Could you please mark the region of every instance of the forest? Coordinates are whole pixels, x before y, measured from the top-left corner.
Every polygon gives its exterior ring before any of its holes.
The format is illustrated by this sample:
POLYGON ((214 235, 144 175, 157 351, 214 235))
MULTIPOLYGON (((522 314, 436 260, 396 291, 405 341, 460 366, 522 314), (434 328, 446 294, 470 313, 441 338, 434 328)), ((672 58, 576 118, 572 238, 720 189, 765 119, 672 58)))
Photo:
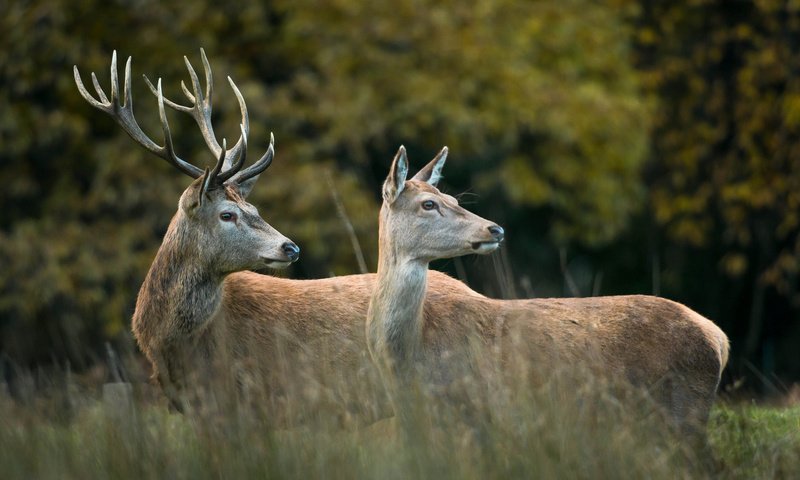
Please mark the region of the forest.
MULTIPOLYGON (((261 154, 274 131, 277 157, 250 198, 268 222, 292 238, 302 249, 301 260, 279 276, 317 278, 375 270, 380 185, 399 144, 407 147, 413 170, 422 166, 446 144, 452 153, 441 187, 473 211, 504 226, 508 240, 494 256, 437 262, 432 267, 452 274, 486 295, 502 298, 653 294, 682 302, 717 323, 732 340, 732 355, 723 384, 746 395, 782 395, 800 378, 800 283, 800 11, 794 2, 650 2, 633 0, 516 2, 507 0, 469 2, 413 0, 386 2, 329 1, 159 2, 148 0, 24 0, 1 5, 0 106, 0 264, 0 362, 5 379, 20 370, 60 365, 81 373, 105 361, 106 343, 124 354, 137 354, 129 326, 136 295, 188 179, 137 145, 112 121, 79 96, 71 71, 76 64, 86 82, 91 71, 107 87, 111 52, 132 60, 137 119, 153 138, 160 138, 157 105, 141 76, 162 80, 166 97, 180 98, 180 81, 188 81, 183 55, 200 69, 200 47, 205 50, 215 74, 214 120, 219 137, 238 138, 239 107, 225 79, 229 75, 240 88, 250 110, 252 158, 261 154)), ((191 119, 169 113, 176 150, 202 167, 214 162, 191 119)))

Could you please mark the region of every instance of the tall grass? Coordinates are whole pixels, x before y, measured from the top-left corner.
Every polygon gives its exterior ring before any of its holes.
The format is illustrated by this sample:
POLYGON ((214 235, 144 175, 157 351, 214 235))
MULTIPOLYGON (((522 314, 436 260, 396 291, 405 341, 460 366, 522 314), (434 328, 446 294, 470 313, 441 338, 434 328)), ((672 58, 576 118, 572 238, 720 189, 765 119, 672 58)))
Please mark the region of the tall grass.
POLYGON ((0 379, 0 479, 171 478, 369 478, 392 479, 425 478, 481 479, 486 478, 668 479, 693 478, 796 478, 800 473, 800 405, 783 409, 718 404, 708 427, 712 450, 697 449, 673 430, 646 393, 577 368, 551 373, 535 382, 516 372, 501 376, 488 365, 482 381, 467 381, 457 396, 418 388, 407 396, 413 421, 402 429, 391 416, 377 421, 389 411, 383 386, 368 361, 345 376, 328 361, 347 348, 364 349, 356 345, 301 345, 289 338, 284 347, 301 349, 308 355, 294 355, 292 361, 276 362, 276 358, 254 358, 261 371, 281 379, 278 390, 250 377, 222 378, 220 382, 198 382, 187 397, 197 400, 187 414, 171 413, 159 392, 146 384, 132 357, 125 362, 133 384, 133 397, 103 395, 98 381, 81 382, 67 371, 45 374, 18 374, 13 390, 0 379))
MULTIPOLYGON (((298 389, 270 392, 253 388, 244 396, 239 385, 226 402, 198 387, 195 398, 206 398, 187 414, 170 413, 160 392, 134 379, 131 402, 123 396, 103 396, 102 388, 75 378, 68 372, 19 376, 13 390, 0 381, 0 479, 99 478, 573 478, 795 478, 800 470, 800 405, 783 409, 722 404, 714 410, 709 428, 713 461, 706 450, 697 450, 671 428, 645 393, 586 372, 554 372, 538 384, 519 380, 520 375, 494 375, 489 381, 467 382, 460 397, 419 389, 408 396, 414 420, 407 429, 398 429, 394 419, 358 419, 366 412, 382 412, 383 386, 374 376, 324 383, 296 364, 298 389)), ((318 368, 320 378, 332 375, 318 368)))
MULTIPOLYGON (((53 381, 50 388, 24 403, 0 395, 0 477, 5 479, 52 478, 514 478, 694 478, 704 475, 698 456, 672 434, 654 406, 639 392, 626 392, 588 377, 579 385, 555 374, 549 381, 536 385, 497 381, 471 402, 454 402, 451 398, 419 390, 414 397, 415 421, 403 436, 392 418, 367 426, 341 421, 341 406, 334 402, 298 403, 296 408, 308 408, 306 420, 288 428, 276 426, 271 410, 276 402, 247 400, 230 408, 199 408, 188 414, 169 413, 163 402, 152 402, 143 385, 135 385, 133 403, 103 401, 100 391, 81 390, 67 381, 53 381)), ((718 441, 735 443, 723 434, 718 441)))

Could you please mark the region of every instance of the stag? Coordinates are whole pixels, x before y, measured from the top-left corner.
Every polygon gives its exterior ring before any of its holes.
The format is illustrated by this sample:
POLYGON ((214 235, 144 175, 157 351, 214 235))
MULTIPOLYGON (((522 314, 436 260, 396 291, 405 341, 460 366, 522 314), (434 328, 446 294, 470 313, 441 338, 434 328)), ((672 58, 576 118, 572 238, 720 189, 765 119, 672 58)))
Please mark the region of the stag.
POLYGON ((299 247, 260 218, 256 208, 244 200, 260 174, 269 167, 274 156, 274 137, 263 157, 245 169, 249 123, 245 101, 233 80, 228 79, 239 102, 242 117, 240 139, 229 150, 224 138, 221 147, 215 136, 211 122, 211 74, 204 51, 202 55, 208 81, 205 96, 201 90, 196 73, 186 59, 194 89, 193 95, 184 88, 193 103, 191 108, 176 104, 164 98, 160 78, 156 87, 147 82, 157 95, 164 145, 158 145, 144 133, 134 117, 131 84, 131 57, 126 62, 123 94, 120 99, 116 53, 112 54, 110 98, 106 94, 92 72, 92 81, 98 96, 94 98, 84 86, 76 66, 73 74, 79 91, 89 104, 111 116, 135 141, 195 180, 181 195, 179 205, 139 293, 132 322, 132 329, 140 347, 152 364, 155 379, 165 388, 176 409, 182 406, 176 390, 181 387, 189 362, 208 363, 215 337, 208 334, 223 305, 226 277, 235 272, 266 267, 282 268, 299 259, 299 247), (175 152, 164 104, 193 115, 216 162, 212 168, 202 169, 179 157, 175 152))
MULTIPOLYGON (((289 421, 304 412, 303 401, 319 401, 320 392, 339 392, 341 404, 366 419, 385 416, 385 401, 366 397, 378 379, 367 354, 363 325, 374 274, 310 280, 283 279, 250 271, 270 267, 281 268, 298 259, 299 248, 267 224, 245 199, 259 176, 270 164, 275 152, 272 138, 265 156, 244 169, 249 124, 246 103, 232 79, 228 79, 241 109, 241 137, 230 150, 217 142, 211 121, 213 85, 211 69, 205 54, 201 49, 205 78, 205 90, 189 60, 184 58, 193 88, 181 87, 190 105, 183 105, 164 98, 160 79, 155 86, 143 77, 157 98, 165 145, 157 145, 142 131, 133 115, 131 84, 131 58, 126 61, 123 94, 120 99, 116 53, 111 58, 111 97, 105 94, 93 72, 91 76, 98 98, 93 97, 84 86, 76 66, 73 71, 79 92, 89 104, 111 116, 135 141, 195 180, 184 192, 161 245, 139 292, 131 326, 137 343, 151 364, 154 381, 159 384, 173 408, 180 410, 196 403, 187 398, 199 386, 205 393, 254 391, 264 394, 261 404, 270 406, 276 422, 289 421), (202 169, 176 156, 164 107, 192 116, 216 162, 212 169, 202 169), (206 385, 211 377, 224 383, 215 389, 206 385)), ((431 274, 431 307, 436 317, 444 317, 446 307, 439 298, 455 293, 466 297, 482 298, 464 284, 444 274, 431 274)))
POLYGON ((710 321, 679 303, 652 296, 623 296, 559 299, 501 300, 457 294, 442 299, 448 306, 443 317, 423 307, 429 285, 428 270, 429 261, 475 253, 484 255, 498 248, 505 234, 501 227, 461 208, 456 199, 436 189, 447 155, 446 147, 416 175, 407 181, 408 163, 404 147, 399 148, 383 187, 383 202, 379 218, 379 255, 377 279, 368 307, 366 334, 370 355, 379 370, 400 420, 406 420, 404 395, 411 390, 413 380, 425 385, 444 388, 463 377, 480 378, 481 359, 471 357, 500 351, 503 368, 510 367, 509 362, 525 362, 536 378, 577 365, 589 366, 600 375, 625 379, 637 386, 646 387, 679 428, 703 444, 703 432, 728 353, 728 340, 724 333, 710 321), (491 347, 474 350, 474 345, 491 347))

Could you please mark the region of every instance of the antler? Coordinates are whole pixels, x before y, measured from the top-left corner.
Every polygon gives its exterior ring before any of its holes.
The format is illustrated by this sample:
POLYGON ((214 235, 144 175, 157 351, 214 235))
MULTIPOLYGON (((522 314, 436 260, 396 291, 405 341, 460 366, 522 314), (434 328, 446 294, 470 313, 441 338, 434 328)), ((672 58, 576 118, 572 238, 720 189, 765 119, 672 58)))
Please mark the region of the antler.
MULTIPOLYGON (((256 162, 246 169, 239 171, 244 163, 244 152, 246 148, 249 131, 249 119, 246 103, 240 91, 231 78, 227 77, 233 91, 238 101, 242 117, 241 126, 242 134, 239 140, 229 151, 220 146, 216 139, 211 121, 212 111, 213 78, 208 60, 203 48, 200 50, 205 76, 206 87, 204 93, 197 74, 188 58, 184 55, 184 59, 192 84, 192 92, 182 80, 181 87, 183 92, 191 104, 186 106, 165 98, 164 103, 175 110, 188 114, 195 120, 201 131, 206 144, 215 156, 219 157, 224 153, 224 170, 217 175, 218 181, 223 182, 232 177, 236 183, 241 183, 258 175, 268 168, 274 157, 274 136, 270 134, 270 144, 266 153, 256 162)), ((159 96, 158 90, 147 77, 143 76, 146 83, 154 95, 159 96)))
POLYGON ((119 89, 116 51, 112 53, 111 72, 111 95, 110 100, 101 87, 93 71, 91 75, 93 84, 99 99, 95 99, 84 86, 77 67, 74 65, 74 76, 79 92, 90 105, 108 114, 137 142, 153 153, 166 160, 191 177, 196 178, 203 176, 203 191, 231 179, 239 184, 262 173, 271 163, 274 156, 274 136, 270 134, 270 144, 266 153, 256 162, 245 170, 240 170, 245 161, 249 128, 249 123, 246 105, 240 92, 232 80, 228 78, 239 103, 242 114, 241 136, 238 142, 230 150, 226 150, 226 141, 221 147, 215 137, 211 120, 211 99, 213 91, 211 71, 204 51, 201 49, 206 79, 206 92, 203 96, 197 75, 187 58, 184 57, 193 84, 194 95, 181 82, 184 93, 194 105, 184 106, 171 101, 163 96, 160 78, 155 86, 144 76, 146 83, 158 100, 160 118, 165 140, 164 146, 158 145, 144 133, 134 117, 131 87, 131 56, 127 60, 125 70, 125 78, 122 102, 119 101, 119 89), (205 142, 218 162, 212 170, 204 170, 181 159, 175 154, 169 126, 164 108, 165 104, 176 110, 188 113, 194 118, 200 128, 205 142))
POLYGON ((74 66, 74 76, 77 87, 80 93, 89 104, 111 116, 134 140, 156 155, 166 160, 191 177, 197 178, 203 175, 203 170, 181 159, 175 154, 169 128, 163 106, 163 97, 159 92, 159 103, 162 127, 165 139, 165 146, 159 146, 144 133, 134 117, 131 87, 131 56, 127 60, 125 70, 125 78, 122 103, 119 99, 119 87, 116 50, 112 53, 111 72, 111 96, 109 100, 99 83, 93 71, 91 75, 93 84, 100 100, 94 98, 85 87, 80 76, 77 66, 74 66))

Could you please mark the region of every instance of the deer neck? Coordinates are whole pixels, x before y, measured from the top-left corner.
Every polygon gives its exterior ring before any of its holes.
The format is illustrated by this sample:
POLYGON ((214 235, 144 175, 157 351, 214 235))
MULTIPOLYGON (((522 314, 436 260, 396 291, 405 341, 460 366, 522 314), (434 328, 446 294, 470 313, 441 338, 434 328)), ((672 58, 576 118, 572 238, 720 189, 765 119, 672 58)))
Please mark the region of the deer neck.
POLYGON ((371 299, 368 311, 368 332, 373 350, 379 355, 390 361, 395 369, 402 369, 416 358, 421 348, 423 324, 423 305, 426 294, 428 263, 402 254, 395 249, 391 242, 381 241, 376 284, 371 299))
POLYGON ((140 290, 134 320, 140 322, 140 329, 155 328, 168 328, 170 332, 167 336, 193 335, 202 332, 219 309, 222 297, 222 286, 224 275, 216 273, 203 253, 195 232, 190 229, 179 212, 173 219, 140 290))

